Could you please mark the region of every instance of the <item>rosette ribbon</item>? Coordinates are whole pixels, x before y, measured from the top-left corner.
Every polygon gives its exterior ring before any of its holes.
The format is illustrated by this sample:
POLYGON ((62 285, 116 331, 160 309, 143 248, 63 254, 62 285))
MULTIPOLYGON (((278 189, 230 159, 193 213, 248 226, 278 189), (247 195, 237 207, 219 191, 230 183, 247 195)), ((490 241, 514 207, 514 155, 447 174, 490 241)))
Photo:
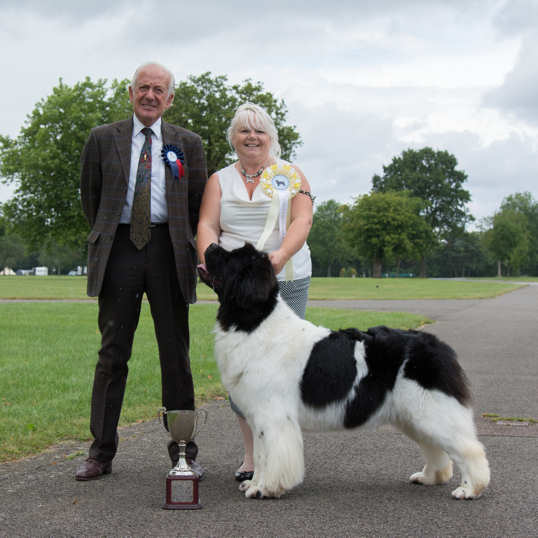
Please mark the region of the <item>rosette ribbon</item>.
POLYGON ((175 179, 179 180, 180 178, 184 176, 184 167, 183 165, 185 160, 183 152, 180 149, 173 145, 164 145, 161 152, 164 163, 170 168, 175 179))
MULTIPOLYGON (((293 167, 288 164, 279 165, 275 164, 265 169, 260 182, 264 192, 268 197, 272 198, 271 206, 269 210, 263 232, 256 245, 257 250, 261 250, 278 221, 278 227, 280 240, 283 240, 290 222, 290 201, 297 193, 301 186, 301 180, 293 167)), ((293 276, 293 270, 292 261, 290 258, 285 267, 286 280, 292 280, 293 276)))

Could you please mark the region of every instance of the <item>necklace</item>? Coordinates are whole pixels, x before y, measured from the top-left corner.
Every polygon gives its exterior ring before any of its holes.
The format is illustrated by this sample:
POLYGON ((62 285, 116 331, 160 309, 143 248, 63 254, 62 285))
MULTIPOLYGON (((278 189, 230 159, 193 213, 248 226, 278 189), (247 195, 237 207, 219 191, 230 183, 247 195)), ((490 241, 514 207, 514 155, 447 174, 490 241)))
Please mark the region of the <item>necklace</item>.
POLYGON ((247 184, 248 183, 255 183, 255 178, 259 177, 263 172, 265 167, 261 167, 256 173, 251 175, 247 174, 245 169, 241 167, 241 174, 245 176, 247 184))

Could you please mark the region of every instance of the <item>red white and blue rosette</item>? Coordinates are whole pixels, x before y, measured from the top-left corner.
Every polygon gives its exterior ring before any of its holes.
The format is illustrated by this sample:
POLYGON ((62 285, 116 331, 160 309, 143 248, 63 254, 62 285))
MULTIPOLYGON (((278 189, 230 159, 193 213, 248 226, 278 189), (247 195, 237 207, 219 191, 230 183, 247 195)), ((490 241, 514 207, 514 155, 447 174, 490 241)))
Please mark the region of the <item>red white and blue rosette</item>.
POLYGON ((183 152, 180 149, 173 145, 168 144, 163 146, 161 154, 164 162, 170 168, 175 179, 179 180, 180 178, 184 176, 184 167, 183 165, 185 161, 183 152))

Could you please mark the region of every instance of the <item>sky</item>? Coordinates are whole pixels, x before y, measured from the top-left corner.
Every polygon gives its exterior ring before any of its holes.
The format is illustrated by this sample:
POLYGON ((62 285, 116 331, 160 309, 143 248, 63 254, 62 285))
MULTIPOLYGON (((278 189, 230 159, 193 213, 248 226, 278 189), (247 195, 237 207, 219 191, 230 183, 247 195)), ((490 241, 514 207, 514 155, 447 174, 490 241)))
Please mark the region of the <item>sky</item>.
MULTIPOLYGON (((3 0, 0 27, 2 120, 0 134, 16 137, 38 101, 48 96, 61 79, 71 85, 86 78, 129 79, 138 65, 155 60, 169 67, 178 81, 209 71, 214 75, 226 75, 230 84, 250 78, 287 103, 289 123, 295 125, 303 140, 294 160, 309 180, 317 203, 332 199, 346 204, 371 190, 371 179, 405 150, 426 147, 451 152, 468 178, 464 186, 472 195, 468 209, 478 223, 494 214, 507 195, 528 191, 538 200, 538 0, 307 0, 276 0, 257 2, 209 0, 140 0, 136 2, 117 0, 3 0)), ((0 203, 13 196, 13 186, 0 185, 0 203)))

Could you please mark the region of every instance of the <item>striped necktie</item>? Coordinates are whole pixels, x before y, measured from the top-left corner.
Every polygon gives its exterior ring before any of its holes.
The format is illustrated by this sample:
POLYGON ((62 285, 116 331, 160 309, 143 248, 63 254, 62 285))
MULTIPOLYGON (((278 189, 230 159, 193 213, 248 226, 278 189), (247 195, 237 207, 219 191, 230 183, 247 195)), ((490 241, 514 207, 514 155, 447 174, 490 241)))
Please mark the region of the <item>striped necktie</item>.
POLYGON ((150 219, 151 183, 151 133, 151 129, 146 127, 141 130, 145 137, 145 141, 141 151, 137 171, 134 197, 132 207, 130 231, 130 239, 139 251, 146 245, 150 238, 150 219))

